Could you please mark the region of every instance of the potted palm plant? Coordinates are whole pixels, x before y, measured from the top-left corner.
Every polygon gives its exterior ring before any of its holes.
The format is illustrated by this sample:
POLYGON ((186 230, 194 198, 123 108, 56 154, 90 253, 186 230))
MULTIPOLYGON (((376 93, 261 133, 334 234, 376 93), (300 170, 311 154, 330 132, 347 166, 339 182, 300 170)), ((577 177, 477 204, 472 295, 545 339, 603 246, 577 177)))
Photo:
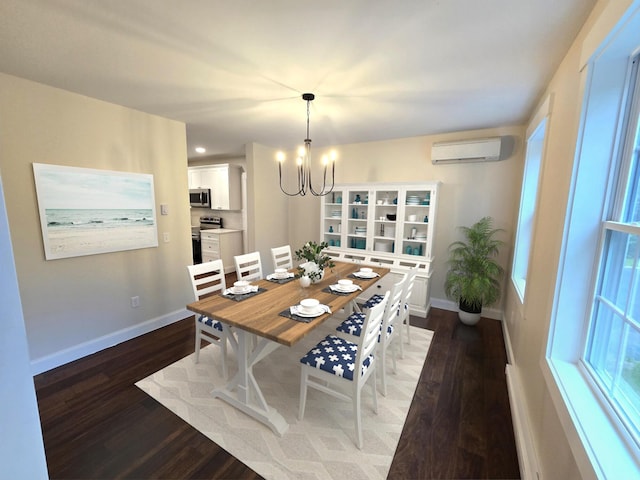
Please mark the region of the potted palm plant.
POLYGON ((502 229, 492 229, 492 218, 487 216, 483 218, 470 227, 459 227, 463 232, 465 239, 451 243, 449 249, 448 270, 445 281, 445 293, 449 299, 456 301, 459 307, 459 317, 462 322, 468 325, 474 325, 479 321, 482 307, 491 305, 498 301, 501 295, 501 287, 500 282, 504 270, 495 259, 504 243, 493 236, 502 229))

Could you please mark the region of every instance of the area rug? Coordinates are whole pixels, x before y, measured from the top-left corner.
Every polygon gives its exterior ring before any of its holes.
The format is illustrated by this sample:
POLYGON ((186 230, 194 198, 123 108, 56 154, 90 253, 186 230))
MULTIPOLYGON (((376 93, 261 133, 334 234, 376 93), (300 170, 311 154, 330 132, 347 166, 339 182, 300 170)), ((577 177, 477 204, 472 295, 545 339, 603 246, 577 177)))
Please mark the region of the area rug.
MULTIPOLYGON (((387 396, 378 395, 378 414, 373 413, 371 391, 368 387, 363 390, 362 403, 363 449, 359 450, 355 444, 355 432, 351 402, 341 401, 314 389, 308 391, 305 415, 302 421, 297 420, 299 397, 300 371, 299 359, 316 343, 334 330, 336 325, 328 321, 292 348, 282 346, 254 367, 254 374, 268 403, 282 414, 290 426, 281 438, 267 427, 219 399, 210 398, 211 389, 224 384, 220 364, 221 348, 211 345, 201 350, 199 363, 195 364, 192 354, 136 383, 137 386, 255 471, 267 479, 386 479, 429 347, 434 332, 411 326, 411 344, 404 343, 404 358, 397 358, 397 372, 393 375, 391 360, 387 365, 387 396)), ((230 353, 228 363, 232 375, 235 371, 235 364, 230 353)))

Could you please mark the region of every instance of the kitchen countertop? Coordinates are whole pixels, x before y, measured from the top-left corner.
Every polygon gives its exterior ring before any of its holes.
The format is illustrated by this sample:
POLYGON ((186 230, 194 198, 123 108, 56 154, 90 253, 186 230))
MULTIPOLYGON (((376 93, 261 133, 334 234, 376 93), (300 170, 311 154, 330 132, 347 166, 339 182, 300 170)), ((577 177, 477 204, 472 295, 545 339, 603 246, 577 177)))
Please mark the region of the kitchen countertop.
POLYGON ((242 232, 242 230, 232 229, 222 228, 220 229, 200 229, 201 233, 203 231, 211 231, 212 233, 223 234, 238 232, 242 232))

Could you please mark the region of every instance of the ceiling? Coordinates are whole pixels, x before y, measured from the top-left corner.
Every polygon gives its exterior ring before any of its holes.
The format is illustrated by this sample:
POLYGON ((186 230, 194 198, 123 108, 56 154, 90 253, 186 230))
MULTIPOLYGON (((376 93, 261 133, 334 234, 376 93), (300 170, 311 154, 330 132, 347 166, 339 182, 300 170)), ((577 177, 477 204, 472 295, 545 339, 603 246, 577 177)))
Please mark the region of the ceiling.
POLYGON ((197 144, 207 148, 207 155, 240 155, 248 141, 290 150, 306 137, 306 105, 300 94, 313 91, 310 126, 313 146, 336 145, 518 124, 524 123, 592 8, 596 0, 235 0, 4 0, 0 1, 0 71, 106 101, 185 122, 190 159, 199 156, 192 150, 197 144))

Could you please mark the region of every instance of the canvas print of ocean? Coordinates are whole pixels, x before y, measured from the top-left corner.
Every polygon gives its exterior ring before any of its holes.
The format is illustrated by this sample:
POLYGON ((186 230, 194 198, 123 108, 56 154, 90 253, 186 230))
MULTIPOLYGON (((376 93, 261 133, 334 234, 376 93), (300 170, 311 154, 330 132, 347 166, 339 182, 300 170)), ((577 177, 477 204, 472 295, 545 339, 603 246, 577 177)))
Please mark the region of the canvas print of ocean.
POLYGON ((49 230, 78 229, 91 229, 112 228, 130 226, 136 226, 153 225, 153 211, 150 209, 46 209, 47 226, 49 230))
POLYGON ((46 259, 54 259, 158 246, 154 204, 153 175, 137 174, 41 164, 33 164, 46 259))

